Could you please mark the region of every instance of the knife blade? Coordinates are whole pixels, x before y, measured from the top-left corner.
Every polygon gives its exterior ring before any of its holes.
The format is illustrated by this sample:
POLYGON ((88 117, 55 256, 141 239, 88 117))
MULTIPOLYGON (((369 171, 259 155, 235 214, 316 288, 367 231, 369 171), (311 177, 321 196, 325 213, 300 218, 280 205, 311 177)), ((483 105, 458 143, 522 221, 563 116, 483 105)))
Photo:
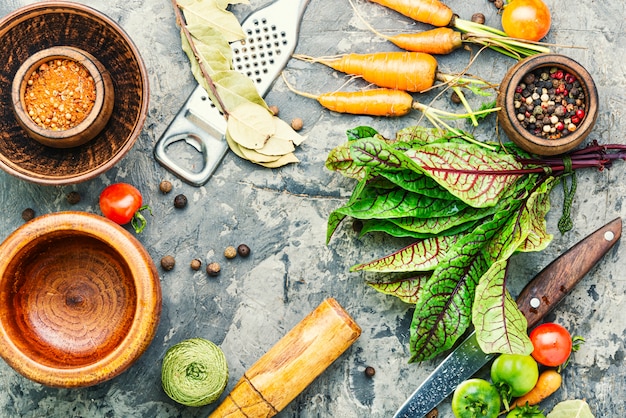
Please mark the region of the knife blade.
MULTIPOLYGON (((521 311, 527 319, 529 329, 537 325, 542 318, 554 308, 620 239, 622 230, 622 218, 616 218, 577 243, 538 273, 521 291, 516 301, 521 311)), ((496 355, 484 353, 479 347, 475 332, 472 332, 422 383, 396 412, 393 418, 416 418, 423 417, 454 391, 457 385, 469 378, 496 355)))

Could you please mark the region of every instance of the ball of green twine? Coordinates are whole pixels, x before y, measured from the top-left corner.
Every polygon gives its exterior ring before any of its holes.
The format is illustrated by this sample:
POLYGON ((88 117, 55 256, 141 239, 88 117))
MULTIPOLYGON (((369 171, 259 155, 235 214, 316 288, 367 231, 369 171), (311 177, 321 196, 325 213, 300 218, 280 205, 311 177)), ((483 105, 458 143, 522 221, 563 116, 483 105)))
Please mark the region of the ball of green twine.
POLYGON ((228 367, 224 353, 218 346, 208 340, 200 338, 194 338, 182 341, 169 348, 165 355, 162 366, 162 386, 167 395, 175 401, 187 406, 204 406, 217 400, 223 392, 228 382, 228 367))

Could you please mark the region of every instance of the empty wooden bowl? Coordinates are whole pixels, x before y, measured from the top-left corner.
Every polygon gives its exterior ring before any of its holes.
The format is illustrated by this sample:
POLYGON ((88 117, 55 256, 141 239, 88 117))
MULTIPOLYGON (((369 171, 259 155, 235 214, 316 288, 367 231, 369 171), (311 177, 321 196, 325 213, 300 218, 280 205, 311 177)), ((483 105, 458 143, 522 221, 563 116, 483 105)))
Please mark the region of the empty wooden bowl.
POLYGON ((142 131, 147 115, 149 100, 148 74, 138 50, 130 38, 117 23, 95 9, 71 1, 43 1, 25 6, 9 14, 0 20, 0 168, 13 175, 30 182, 47 185, 62 185, 78 183, 94 178, 107 171, 120 161, 133 146, 142 131), (21 66, 33 55, 52 47, 72 47, 92 56, 107 70, 110 75, 115 94, 112 113, 107 123, 95 137, 81 145, 64 148, 50 146, 33 139, 18 121, 13 109, 12 84, 21 66))
POLYGON ((58 148, 68 148, 81 145, 91 140, 105 127, 112 113, 114 104, 114 89, 111 77, 108 71, 94 56, 77 48, 66 46, 57 46, 40 51, 29 57, 18 70, 13 80, 12 89, 12 99, 17 121, 30 137, 47 146, 58 148))
POLYGON ((584 67, 574 60, 566 56, 557 54, 539 54, 521 60, 507 72, 500 85, 497 100, 497 104, 500 109, 498 113, 498 120, 509 139, 525 150, 534 154, 547 156, 565 153, 572 150, 581 144, 591 132, 595 124, 598 113, 598 93, 592 77, 584 67), (549 72, 552 68, 572 75, 580 84, 580 88, 584 96, 584 117, 575 126, 575 130, 560 138, 547 138, 532 133, 520 123, 518 116, 520 112, 514 103, 519 100, 519 92, 515 91, 529 73, 533 73, 539 69, 544 69, 549 72))
POLYGON ((126 370, 146 349, 155 335, 161 312, 161 290, 157 270, 150 256, 135 237, 118 225, 100 216, 83 212, 61 212, 40 216, 24 224, 10 235, 0 246, 0 356, 15 370, 29 379, 48 386, 65 388, 90 386, 111 379, 126 370))

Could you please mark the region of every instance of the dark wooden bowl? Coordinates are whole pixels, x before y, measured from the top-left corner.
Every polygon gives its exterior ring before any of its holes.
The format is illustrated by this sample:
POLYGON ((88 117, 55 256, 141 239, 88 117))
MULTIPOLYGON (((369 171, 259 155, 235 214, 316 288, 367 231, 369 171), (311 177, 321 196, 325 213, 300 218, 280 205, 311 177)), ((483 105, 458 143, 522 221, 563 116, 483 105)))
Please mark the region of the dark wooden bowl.
POLYGON ((77 48, 65 46, 57 46, 40 51, 27 59, 18 70, 14 78, 12 88, 12 98, 15 114, 18 122, 30 137, 47 146, 58 148, 67 148, 79 146, 93 139, 106 125, 113 111, 114 101, 114 89, 111 77, 107 69, 94 57, 90 54, 77 48), (39 69, 41 65, 53 59, 69 59, 82 65, 89 73, 94 82, 96 96, 92 108, 83 121, 69 129, 59 130, 46 129, 38 125, 29 115, 25 101, 27 87, 33 73, 39 69))
POLYGON ((78 183, 94 178, 111 168, 131 149, 142 130, 147 114, 149 98, 148 73, 137 49, 127 34, 111 19, 90 7, 67 1, 46 1, 35 3, 21 8, 0 19, 0 168, 17 177, 35 183, 49 185, 60 185, 78 183), (111 77, 115 92, 113 112, 107 124, 93 139, 82 145, 70 148, 56 148, 45 145, 31 138, 17 120, 13 108, 11 89, 14 77, 22 64, 31 56, 38 52, 56 46, 68 46, 80 49, 96 58, 108 71, 111 77))
POLYGON ((523 59, 510 68, 501 82, 496 103, 501 109, 498 113, 498 120, 509 139, 525 150, 534 154, 547 156, 561 154, 572 150, 581 144, 588 136, 595 125, 598 113, 598 93, 594 82, 587 70, 574 60, 563 55, 555 54, 540 54, 523 59), (560 139, 549 139, 537 136, 531 133, 521 125, 516 116, 514 101, 515 89, 527 74, 544 67, 554 67, 565 70, 573 75, 580 81, 586 100, 586 114, 583 120, 574 132, 560 139))
POLYGON ((80 387, 94 385, 119 375, 141 356, 155 335, 161 313, 161 290, 157 270, 149 255, 136 238, 123 228, 101 216, 82 212, 59 212, 38 217, 17 229, 0 246, 0 356, 15 370, 31 380, 53 387, 80 387))

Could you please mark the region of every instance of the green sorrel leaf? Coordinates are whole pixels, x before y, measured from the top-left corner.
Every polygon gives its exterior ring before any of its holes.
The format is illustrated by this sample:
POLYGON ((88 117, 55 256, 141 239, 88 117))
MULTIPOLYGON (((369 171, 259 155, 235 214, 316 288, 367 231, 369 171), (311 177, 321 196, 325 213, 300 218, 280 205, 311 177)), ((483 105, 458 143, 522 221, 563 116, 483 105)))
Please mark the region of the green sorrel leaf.
POLYGON ((508 259, 501 259, 494 262, 481 279, 475 290, 475 297, 472 314, 478 342, 482 350, 487 353, 530 354, 533 350, 533 345, 527 334, 527 320, 519 310, 517 305, 507 290, 505 277, 507 271, 508 259))
POLYGON ((417 298, 428 275, 424 274, 421 275, 393 280, 384 281, 368 282, 367 284, 379 292, 396 297, 405 302, 410 304, 414 304, 417 302, 417 298))
POLYGON ((472 144, 430 144, 417 149, 409 149, 406 153, 417 165, 451 193, 471 206, 478 207, 494 206, 498 201, 522 175, 518 174, 502 174, 506 170, 520 170, 521 166, 512 155, 501 153, 493 152, 472 144))
POLYGON ((387 256, 365 263, 354 266, 349 271, 391 272, 416 271, 425 271, 434 270, 437 265, 444 259, 448 250, 460 237, 455 236, 450 236, 446 237, 436 237, 419 241, 387 256))

